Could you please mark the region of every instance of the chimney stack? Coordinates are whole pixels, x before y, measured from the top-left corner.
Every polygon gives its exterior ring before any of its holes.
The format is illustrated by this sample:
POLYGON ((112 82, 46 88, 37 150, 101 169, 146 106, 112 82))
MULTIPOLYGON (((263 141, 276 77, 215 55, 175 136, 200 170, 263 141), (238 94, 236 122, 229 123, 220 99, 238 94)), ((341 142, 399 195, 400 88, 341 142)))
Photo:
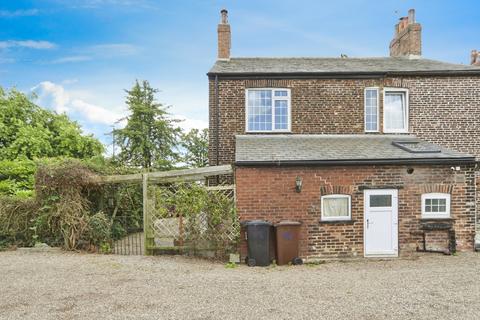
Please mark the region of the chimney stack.
POLYGON ((469 64, 476 66, 480 66, 480 52, 476 50, 472 50, 471 53, 471 63, 469 64))
POLYGON ((225 9, 221 9, 221 21, 218 25, 217 31, 218 35, 218 60, 230 60, 231 37, 231 33, 230 26, 228 22, 228 11, 225 9))
POLYGON ((390 44, 390 57, 400 57, 419 58, 421 55, 421 25, 415 21, 415 9, 409 9, 407 17, 401 17, 399 22, 395 26, 395 34, 393 39, 390 44))

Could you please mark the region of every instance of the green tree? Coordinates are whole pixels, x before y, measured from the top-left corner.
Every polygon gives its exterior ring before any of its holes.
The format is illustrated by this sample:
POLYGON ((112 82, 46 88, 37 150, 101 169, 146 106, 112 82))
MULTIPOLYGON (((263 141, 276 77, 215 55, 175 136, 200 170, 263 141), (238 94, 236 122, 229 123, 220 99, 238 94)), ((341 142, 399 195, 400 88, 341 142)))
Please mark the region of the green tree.
POLYGON ((140 167, 149 170, 154 169, 158 169, 162 170, 172 168, 179 159, 179 155, 177 150, 178 140, 182 130, 177 126, 178 120, 170 118, 166 107, 156 101, 155 95, 159 91, 151 87, 148 81, 139 82, 138 79, 131 90, 126 90, 127 94, 126 103, 130 112, 129 116, 122 120, 127 120, 126 126, 122 129, 115 129, 115 140, 120 149, 118 157, 119 161, 124 165, 134 167, 140 167))
POLYGON ((0 160, 32 159, 46 157, 70 157, 82 159, 101 155, 104 150, 103 145, 91 135, 83 135, 80 126, 65 115, 59 115, 53 112, 43 109, 36 105, 24 94, 13 89, 7 92, 0 88, 0 160))
POLYGON ((198 130, 200 129, 192 129, 187 133, 182 135, 182 140, 181 144, 184 149, 183 161, 190 167, 203 167, 208 166, 208 129, 198 130))
POLYGON ((24 94, 14 89, 7 91, 0 88, 0 194, 31 195, 33 188, 33 178, 36 168, 35 160, 43 158, 65 157, 85 159, 102 156, 104 149, 103 145, 91 135, 84 135, 76 122, 72 121, 65 115, 60 115, 37 106, 24 94))

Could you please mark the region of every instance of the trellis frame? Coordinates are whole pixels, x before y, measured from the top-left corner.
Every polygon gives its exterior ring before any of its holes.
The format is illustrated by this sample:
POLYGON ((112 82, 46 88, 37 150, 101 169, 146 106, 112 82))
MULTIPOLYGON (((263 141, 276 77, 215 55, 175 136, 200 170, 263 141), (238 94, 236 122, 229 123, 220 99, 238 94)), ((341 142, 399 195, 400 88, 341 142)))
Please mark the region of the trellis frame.
MULTIPOLYGON (((148 188, 151 183, 160 184, 175 183, 179 183, 197 181, 211 177, 218 176, 233 175, 233 169, 231 165, 223 165, 217 166, 191 169, 174 170, 161 172, 152 172, 136 174, 118 175, 113 175, 101 177, 100 183, 105 184, 128 183, 142 183, 143 213, 144 237, 144 254, 149 255, 153 253, 149 248, 153 248, 152 237, 149 233, 149 219, 151 218, 148 213, 149 211, 149 205, 148 188)), ((235 190, 235 184, 231 185, 220 185, 205 187, 209 190, 221 191, 222 190, 235 190)))

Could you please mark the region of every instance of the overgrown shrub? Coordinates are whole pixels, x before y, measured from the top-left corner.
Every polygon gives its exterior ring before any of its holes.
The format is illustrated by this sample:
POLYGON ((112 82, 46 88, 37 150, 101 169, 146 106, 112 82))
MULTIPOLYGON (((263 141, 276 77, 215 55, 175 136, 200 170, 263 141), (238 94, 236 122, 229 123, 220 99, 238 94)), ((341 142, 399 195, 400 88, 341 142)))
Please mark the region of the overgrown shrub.
POLYGON ((86 238, 89 228, 90 203, 88 199, 88 194, 94 190, 98 185, 98 176, 93 172, 83 163, 77 160, 69 160, 57 163, 53 163, 49 165, 39 165, 35 178, 36 182, 36 199, 41 207, 39 215, 36 220, 37 231, 46 238, 51 235, 50 241, 55 241, 60 235, 65 249, 74 249, 78 248, 79 240, 86 238))
POLYGON ((0 199, 0 247, 10 246, 8 245, 26 246, 33 245, 35 240, 34 237, 34 229, 32 229, 32 222, 37 214, 38 212, 38 205, 34 199, 23 199, 16 197, 10 197, 2 196, 0 199))
POLYGON ((98 212, 90 217, 88 221, 88 231, 86 234, 86 240, 91 244, 95 246, 99 247, 110 241, 111 237, 111 227, 112 227, 110 219, 102 212, 98 212))
MULTIPOLYGON (((0 246, 16 245, 27 246, 33 245, 37 241, 56 246, 60 245, 69 250, 74 249, 87 249, 91 250, 93 246, 105 252, 111 241, 122 238, 130 232, 140 230, 143 222, 142 209, 142 197, 141 186, 124 184, 120 185, 102 185, 98 183, 100 174, 106 174, 131 173, 131 170, 115 167, 99 159, 94 159, 87 161, 54 158, 56 159, 42 159, 36 163, 35 192, 24 190, 16 191, 16 196, 0 197, 0 246)), ((11 175, 19 173, 11 168, 11 175)))

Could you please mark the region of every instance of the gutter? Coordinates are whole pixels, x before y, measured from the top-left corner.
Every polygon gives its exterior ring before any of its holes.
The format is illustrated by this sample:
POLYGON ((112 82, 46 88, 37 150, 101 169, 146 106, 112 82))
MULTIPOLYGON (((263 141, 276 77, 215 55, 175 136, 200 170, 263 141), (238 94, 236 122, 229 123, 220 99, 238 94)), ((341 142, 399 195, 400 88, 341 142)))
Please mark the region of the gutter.
POLYGON ((357 159, 343 160, 339 159, 329 160, 286 160, 284 161, 280 160, 258 161, 236 161, 235 166, 256 166, 260 167, 273 166, 342 166, 369 165, 395 165, 418 164, 454 164, 458 165, 465 164, 475 164, 475 157, 459 157, 457 158, 436 158, 406 159, 357 159))
POLYGON ((450 70, 428 71, 402 71, 372 72, 368 71, 354 72, 287 72, 283 73, 259 72, 247 72, 243 73, 235 72, 211 72, 207 73, 208 78, 221 76, 222 78, 229 79, 258 79, 267 77, 273 79, 299 79, 324 78, 328 79, 335 78, 346 78, 350 79, 363 78, 361 79, 370 78, 379 78, 393 76, 472 76, 470 75, 480 76, 480 69, 478 70, 450 70))

